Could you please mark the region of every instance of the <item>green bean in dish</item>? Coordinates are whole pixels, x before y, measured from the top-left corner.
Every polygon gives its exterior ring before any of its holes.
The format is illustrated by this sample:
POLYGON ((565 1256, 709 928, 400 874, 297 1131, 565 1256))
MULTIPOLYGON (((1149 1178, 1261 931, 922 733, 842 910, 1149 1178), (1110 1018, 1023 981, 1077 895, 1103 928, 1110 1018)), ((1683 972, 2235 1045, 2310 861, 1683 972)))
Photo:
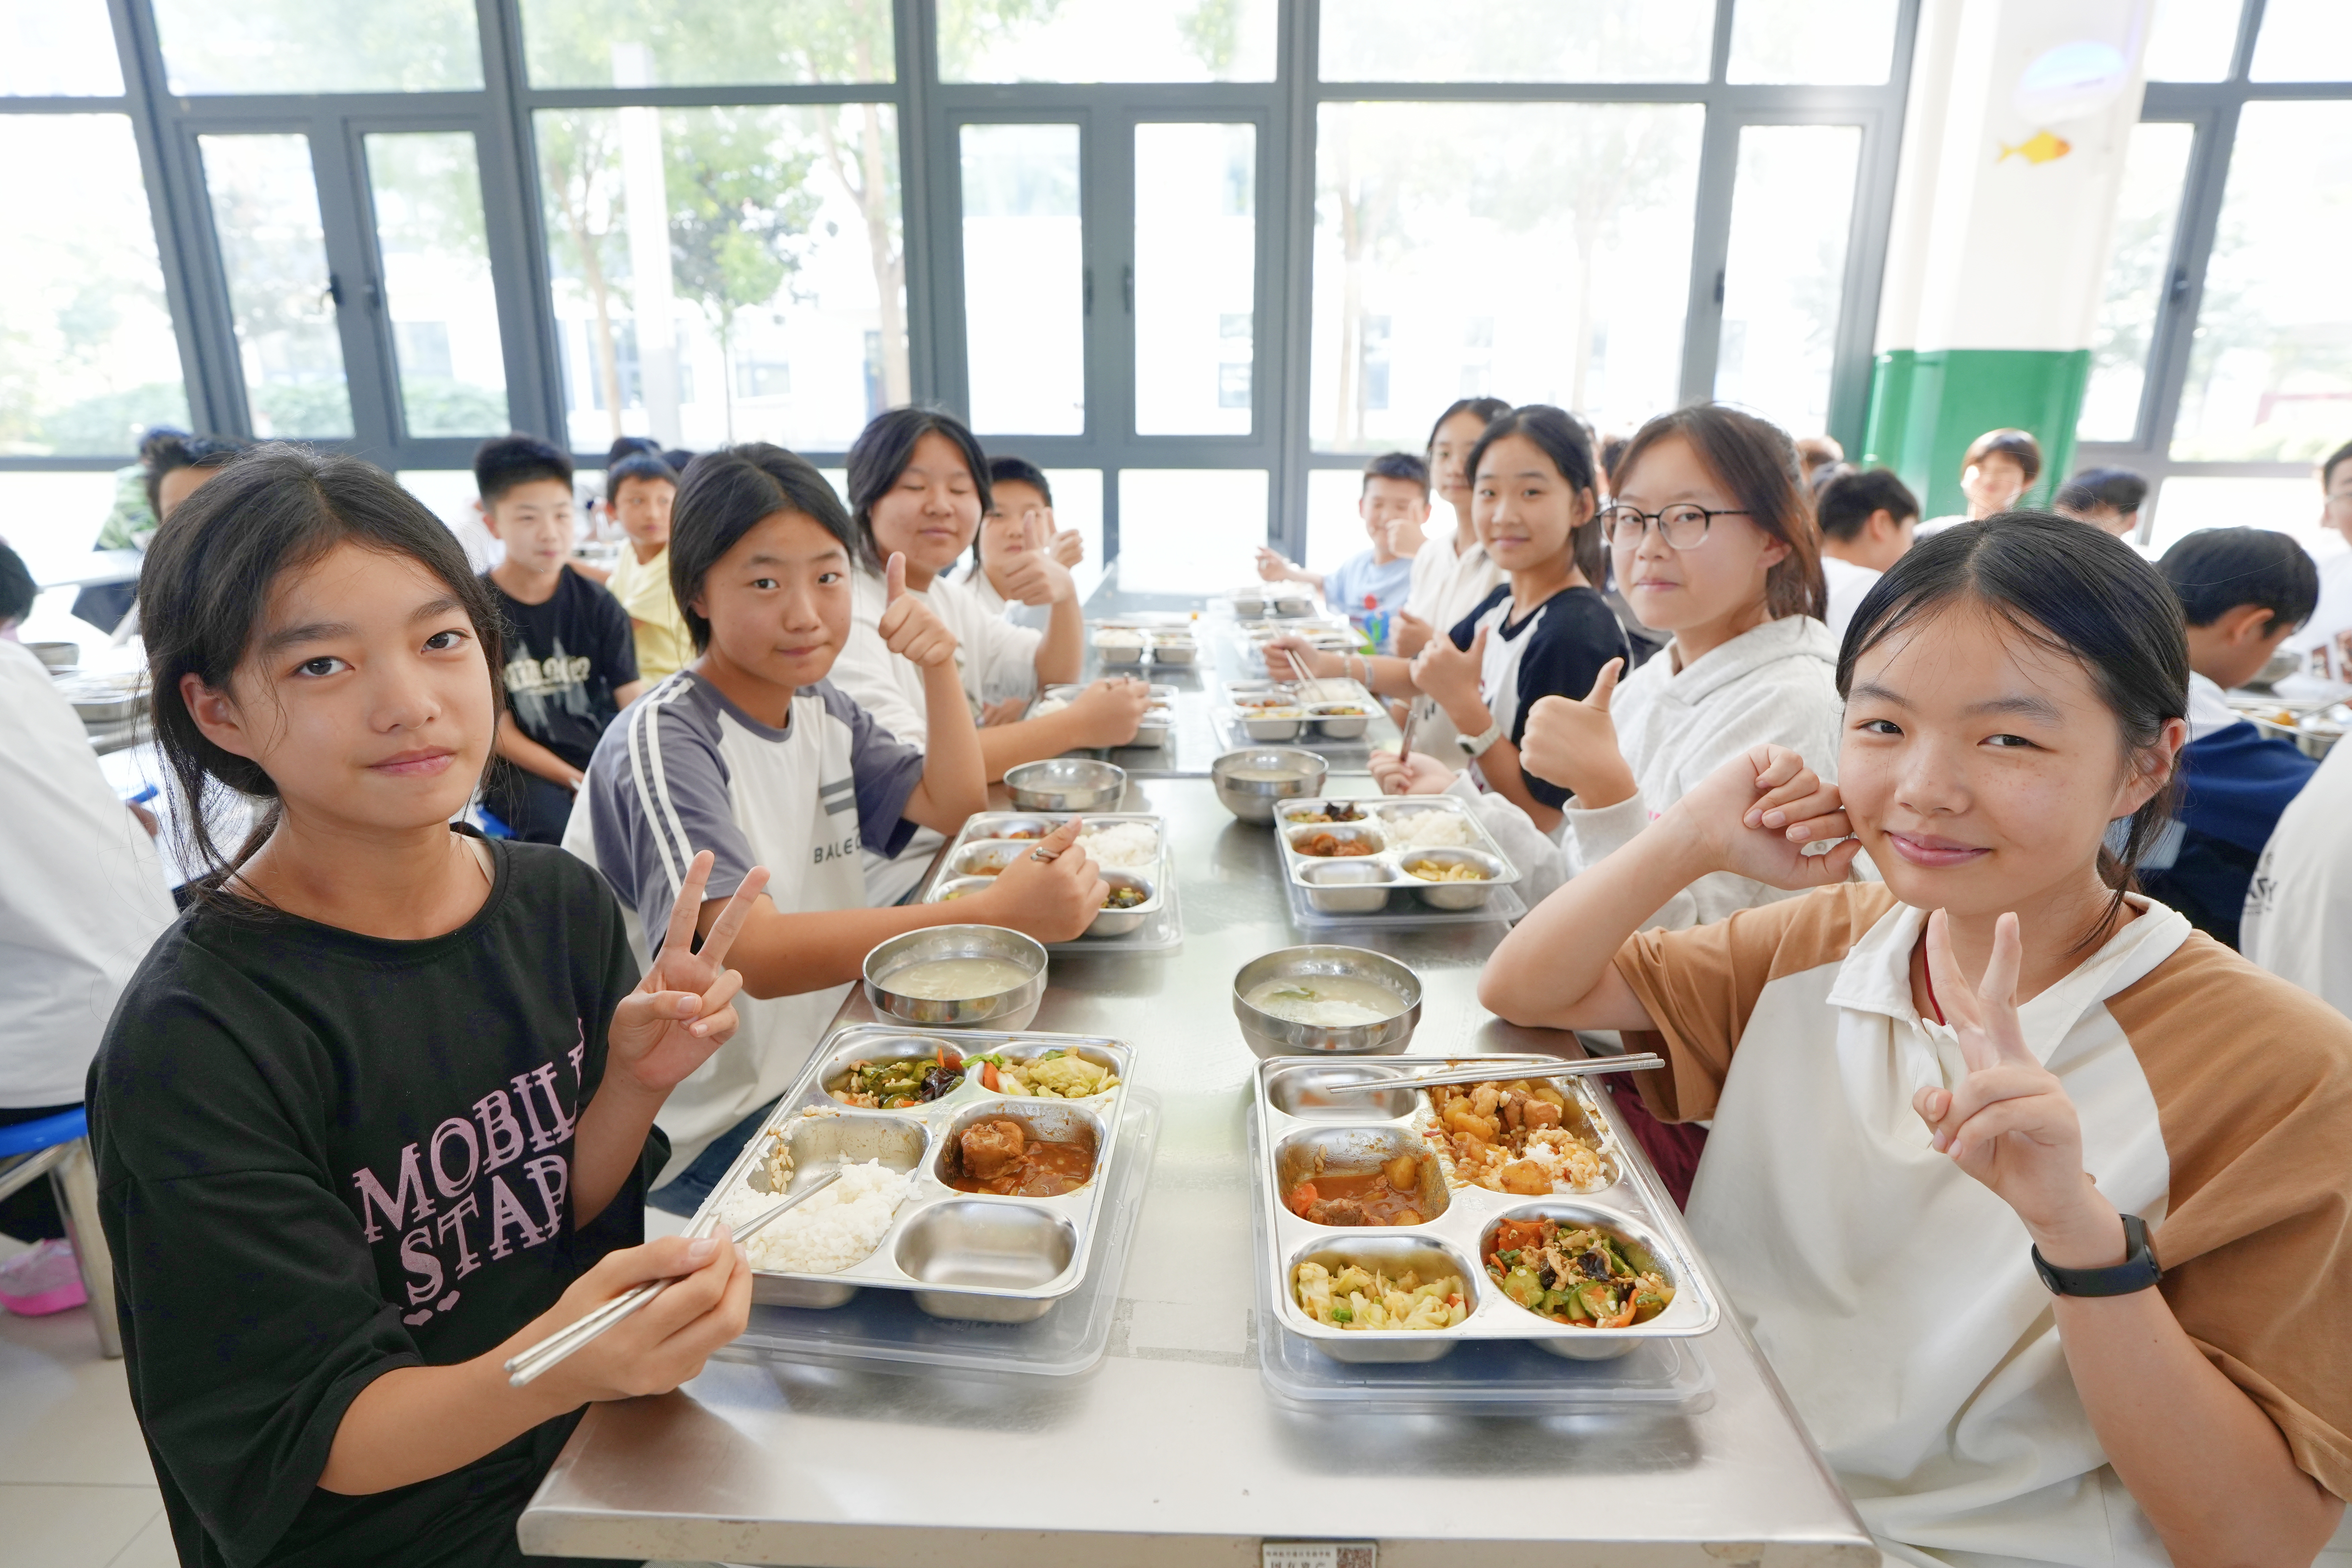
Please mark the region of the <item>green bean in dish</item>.
POLYGON ((943 1047, 937 1056, 892 1058, 851 1064, 842 1080, 827 1089, 832 1099, 843 1104, 864 1109, 898 1109, 931 1102, 952 1091, 961 1080, 967 1061, 951 1047, 943 1047))

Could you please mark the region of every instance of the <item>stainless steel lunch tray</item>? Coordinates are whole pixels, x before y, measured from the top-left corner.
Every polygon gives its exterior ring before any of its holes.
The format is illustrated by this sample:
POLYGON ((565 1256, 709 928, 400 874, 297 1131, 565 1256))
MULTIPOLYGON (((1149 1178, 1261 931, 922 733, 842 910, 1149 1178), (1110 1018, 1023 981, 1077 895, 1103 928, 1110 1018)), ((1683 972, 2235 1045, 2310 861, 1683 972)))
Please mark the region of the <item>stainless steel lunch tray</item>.
MULTIPOLYGON (((1391 909, 1391 895, 1402 888, 1416 895, 1421 904, 1438 910, 1461 911, 1487 906, 1496 891, 1518 882, 1519 872, 1466 802, 1446 795, 1332 800, 1318 798, 1284 801, 1276 807, 1274 824, 1286 877, 1309 909, 1320 914, 1371 916, 1391 909), (1385 826, 1401 818, 1434 811, 1454 814, 1470 827, 1474 842, 1467 847, 1390 848, 1385 826), (1293 845, 1296 838, 1322 830, 1344 837, 1370 837, 1377 847, 1374 854, 1360 857, 1328 858, 1301 855, 1293 845), (1405 860, 1425 858, 1442 861, 1469 858, 1493 873, 1478 882, 1431 882, 1404 871, 1405 860), (1334 804, 1356 806, 1367 815, 1363 822, 1318 824, 1303 820, 1334 804)), ((1394 911, 1402 918, 1411 919, 1412 905, 1394 911)))
MULTIPOLYGON (((1047 944, 1048 952, 1091 951, 1135 937, 1146 928, 1173 921, 1175 881, 1165 819, 1152 814, 992 811, 973 815, 946 848, 920 898, 924 903, 939 902, 975 890, 986 873, 975 873, 974 862, 987 858, 1009 858, 1034 848, 1035 839, 1003 837, 1014 828, 1042 826, 1048 831, 1077 815, 1089 826, 1139 823, 1151 826, 1158 837, 1159 852, 1152 864, 1138 868, 1103 867, 1105 880, 1113 882, 1130 875, 1146 887, 1147 900, 1128 910, 1105 910, 1080 937, 1072 942, 1047 944)), ((1127 940, 1126 946, 1162 947, 1174 945, 1171 940, 1127 940)))
MULTIPOLYGON (((1154 684, 1149 687, 1149 703, 1135 737, 1128 745, 1135 747, 1166 747, 1175 724, 1174 701, 1176 689, 1171 685, 1154 684)), ((1073 700, 1084 687, 1072 684, 1055 684, 1042 688, 1037 700, 1040 703, 1050 699, 1073 700)), ((1034 704, 1029 713, 1034 714, 1034 704)))
POLYGON ((1341 1096, 1325 1092, 1330 1086, 1368 1082, 1448 1066, 1495 1064, 1496 1079, 1538 1078, 1559 1059, 1536 1053, 1466 1057, 1404 1056, 1379 1058, 1284 1057, 1261 1061, 1254 1079, 1258 1134, 1252 1172, 1264 1243, 1260 1264, 1274 1283, 1278 1324, 1339 1362, 1365 1363, 1433 1362, 1467 1341, 1526 1341, 1570 1360, 1603 1360, 1624 1354, 1647 1342, 1702 1335, 1716 1327, 1721 1314, 1680 1214, 1637 1156, 1629 1156, 1627 1138, 1589 1078, 1549 1079, 1579 1111, 1600 1151, 1607 1179, 1592 1189, 1535 1197, 1504 1194, 1454 1181, 1451 1151, 1431 1134, 1433 1114, 1427 1090, 1411 1089, 1341 1096), (1675 1299, 1657 1319, 1621 1330, 1554 1323, 1510 1301, 1484 1271, 1481 1243, 1495 1223, 1542 1215, 1608 1226, 1645 1247, 1675 1288, 1675 1299), (1286 1155, 1318 1145, 1365 1159, 1388 1147, 1437 1154, 1446 1201, 1442 1210, 1416 1226, 1347 1227, 1310 1224, 1284 1206, 1281 1171, 1286 1155), (1297 1304, 1292 1281, 1297 1263, 1345 1258, 1435 1266, 1462 1279, 1472 1309, 1463 1324, 1435 1331, 1345 1330, 1322 1324, 1297 1304))
POLYGON ((1081 1285, 1120 1133, 1133 1051, 1125 1043, 1101 1037, 855 1025, 828 1037, 695 1215, 698 1224, 743 1183, 766 1193, 764 1162, 772 1132, 782 1132, 795 1152, 793 1188, 845 1161, 881 1157, 889 1167, 917 1173, 881 1241, 866 1258, 836 1274, 808 1274, 754 1269, 753 1303, 823 1310, 846 1304, 861 1288, 908 1291, 919 1310, 935 1317, 1001 1323, 1033 1321, 1081 1285), (891 1111, 847 1107, 831 1099, 825 1084, 854 1062, 935 1054, 944 1047, 962 1053, 1033 1057, 1053 1049, 1076 1050, 1114 1068, 1121 1082, 1105 1094, 1076 1100, 1011 1096, 983 1089, 973 1072, 940 1100, 891 1111), (969 1194, 947 1185, 936 1173, 951 1138, 971 1121, 1001 1111, 1050 1132, 1089 1128, 1097 1139, 1095 1174, 1082 1188, 1052 1198, 969 1194))
POLYGON ((1358 680, 1325 678, 1293 684, 1266 680, 1244 680, 1225 684, 1219 718, 1229 731, 1234 747, 1253 743, 1294 742, 1319 737, 1327 740, 1359 741, 1382 709, 1380 700, 1358 680), (1252 696, 1279 697, 1286 707, 1300 710, 1294 717, 1256 719, 1252 709, 1236 702, 1234 699, 1252 696), (1361 713, 1319 717, 1305 710, 1314 707, 1350 703, 1361 709, 1361 713))

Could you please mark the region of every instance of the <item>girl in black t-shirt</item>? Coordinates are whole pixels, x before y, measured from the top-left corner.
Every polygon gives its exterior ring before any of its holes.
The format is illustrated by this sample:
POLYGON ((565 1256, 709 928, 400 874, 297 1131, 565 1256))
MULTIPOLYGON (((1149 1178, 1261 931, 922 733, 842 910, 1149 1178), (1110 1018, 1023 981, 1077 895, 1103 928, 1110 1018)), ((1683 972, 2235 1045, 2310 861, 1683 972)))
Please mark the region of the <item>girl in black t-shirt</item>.
MULTIPOLYGON (((1414 658, 1315 653, 1301 638, 1278 639, 1267 651, 1268 667, 1278 679, 1296 670, 1320 676, 1355 674, 1376 693, 1402 699, 1424 694, 1440 705, 1462 739, 1452 766, 1471 762, 1480 784, 1516 805, 1547 832, 1557 827, 1567 792, 1525 773, 1517 751, 1530 708, 1543 696, 1585 697, 1613 659, 1621 668, 1628 651, 1622 628, 1595 585, 1602 569, 1593 458, 1586 432, 1573 417, 1551 405, 1529 405, 1489 422, 1470 456, 1474 522, 1488 555, 1507 573, 1507 579, 1445 636, 1433 638, 1414 658)), ((1425 756, 1409 781, 1393 754, 1375 752, 1372 770, 1387 793, 1402 793, 1410 782, 1432 792, 1448 785, 1454 772, 1425 756)))
POLYGON ((698 860, 651 973, 638 977, 615 901, 592 870, 554 847, 491 843, 453 826, 488 757, 498 716, 498 616, 446 528, 377 468, 276 446, 242 457, 169 520, 149 550, 140 586, 160 742, 185 798, 225 785, 268 803, 246 843, 222 855, 199 809, 180 812, 201 877, 194 904, 149 954, 118 1007, 91 1072, 89 1106, 131 1392, 184 1563, 520 1563, 514 1521, 586 1403, 674 1388, 746 1323, 751 1271, 725 1238, 640 1243, 643 1184, 667 1152, 652 1120, 668 1092, 733 1032, 739 975, 721 965, 765 872, 754 871, 698 952, 689 951, 709 858, 698 860), (664 1277, 677 1286, 525 1388, 509 1386, 504 1361, 637 1283, 664 1277))

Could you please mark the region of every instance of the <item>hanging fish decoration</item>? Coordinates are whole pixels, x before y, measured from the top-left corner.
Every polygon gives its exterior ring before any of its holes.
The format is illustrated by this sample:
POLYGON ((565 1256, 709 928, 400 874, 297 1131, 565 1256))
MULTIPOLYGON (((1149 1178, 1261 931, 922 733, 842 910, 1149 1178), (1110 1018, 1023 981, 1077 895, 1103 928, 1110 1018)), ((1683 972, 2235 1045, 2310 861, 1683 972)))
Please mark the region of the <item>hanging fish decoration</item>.
POLYGON ((1997 163, 2013 155, 2021 156, 2030 165, 2042 165, 2064 156, 2072 151, 2072 143, 2044 128, 2025 142, 2013 145, 2003 143, 1997 163))

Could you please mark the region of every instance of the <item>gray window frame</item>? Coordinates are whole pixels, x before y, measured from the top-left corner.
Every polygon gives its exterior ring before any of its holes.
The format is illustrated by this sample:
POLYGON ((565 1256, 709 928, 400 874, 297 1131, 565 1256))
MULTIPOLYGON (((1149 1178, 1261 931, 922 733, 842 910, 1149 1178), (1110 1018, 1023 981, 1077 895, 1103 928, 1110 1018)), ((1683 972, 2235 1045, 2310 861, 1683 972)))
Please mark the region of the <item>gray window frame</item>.
POLYGON ((2206 277, 2217 237, 2241 111, 2254 101, 2352 100, 2352 81, 2315 82, 2252 81, 2249 76, 2268 0, 2243 0, 2227 79, 2212 82, 2148 81, 2139 121, 2189 124, 2194 132, 2163 299, 2159 300, 2134 434, 2127 441, 2078 443, 2074 453, 2078 469, 2107 465, 2136 470, 2150 482, 2150 496, 2141 513, 2138 539, 2151 541, 2159 520, 2165 481, 2174 478, 2305 478, 2313 472, 2309 461, 2177 461, 2169 454, 2189 373, 2206 277))
MULTIPOLYGON (((1269 541, 1295 556, 1304 551, 1310 472, 1360 466, 1360 455, 1313 451, 1307 437, 1317 113, 1323 101, 1696 102, 1705 113, 1680 387, 1685 400, 1712 392, 1738 134, 1746 124, 1854 123, 1864 136, 1834 359, 1831 432, 1859 448, 1920 0, 1899 0, 1889 81, 1875 87, 1739 85, 1727 81, 1734 0, 1716 0, 1708 78, 1704 83, 1327 83, 1315 72, 1321 0, 1280 0, 1275 79, 1185 84, 979 84, 940 82, 933 0, 892 0, 896 80, 886 84, 614 89, 534 89, 526 76, 520 0, 475 0, 485 81, 481 91, 387 94, 171 96, 149 0, 107 0, 125 79, 123 97, 0 100, 0 112, 128 112, 139 147, 194 423, 201 431, 251 434, 236 343, 195 140, 213 132, 296 131, 310 136, 332 268, 342 289, 338 318, 357 435, 328 443, 398 468, 466 468, 476 439, 410 437, 399 426, 396 369, 382 290, 361 137, 376 131, 468 130, 477 137, 513 423, 524 429, 566 429, 531 116, 544 109, 890 102, 898 112, 910 389, 915 399, 966 408, 957 127, 971 121, 1075 120, 1083 124, 1085 252, 1093 297, 1087 339, 1088 421, 1082 436, 1005 437, 1043 466, 1101 470, 1106 556, 1117 553, 1119 471, 1126 468, 1255 468, 1269 473, 1269 541), (1245 436, 1137 436, 1133 430, 1134 321, 1124 282, 1133 263, 1132 126, 1147 121, 1247 121, 1258 126, 1256 299, 1251 431, 1245 436)), ((0 470, 106 470, 128 460, 122 456, 0 458, 0 470)), ((810 450, 813 461, 837 468, 845 453, 810 450)))

